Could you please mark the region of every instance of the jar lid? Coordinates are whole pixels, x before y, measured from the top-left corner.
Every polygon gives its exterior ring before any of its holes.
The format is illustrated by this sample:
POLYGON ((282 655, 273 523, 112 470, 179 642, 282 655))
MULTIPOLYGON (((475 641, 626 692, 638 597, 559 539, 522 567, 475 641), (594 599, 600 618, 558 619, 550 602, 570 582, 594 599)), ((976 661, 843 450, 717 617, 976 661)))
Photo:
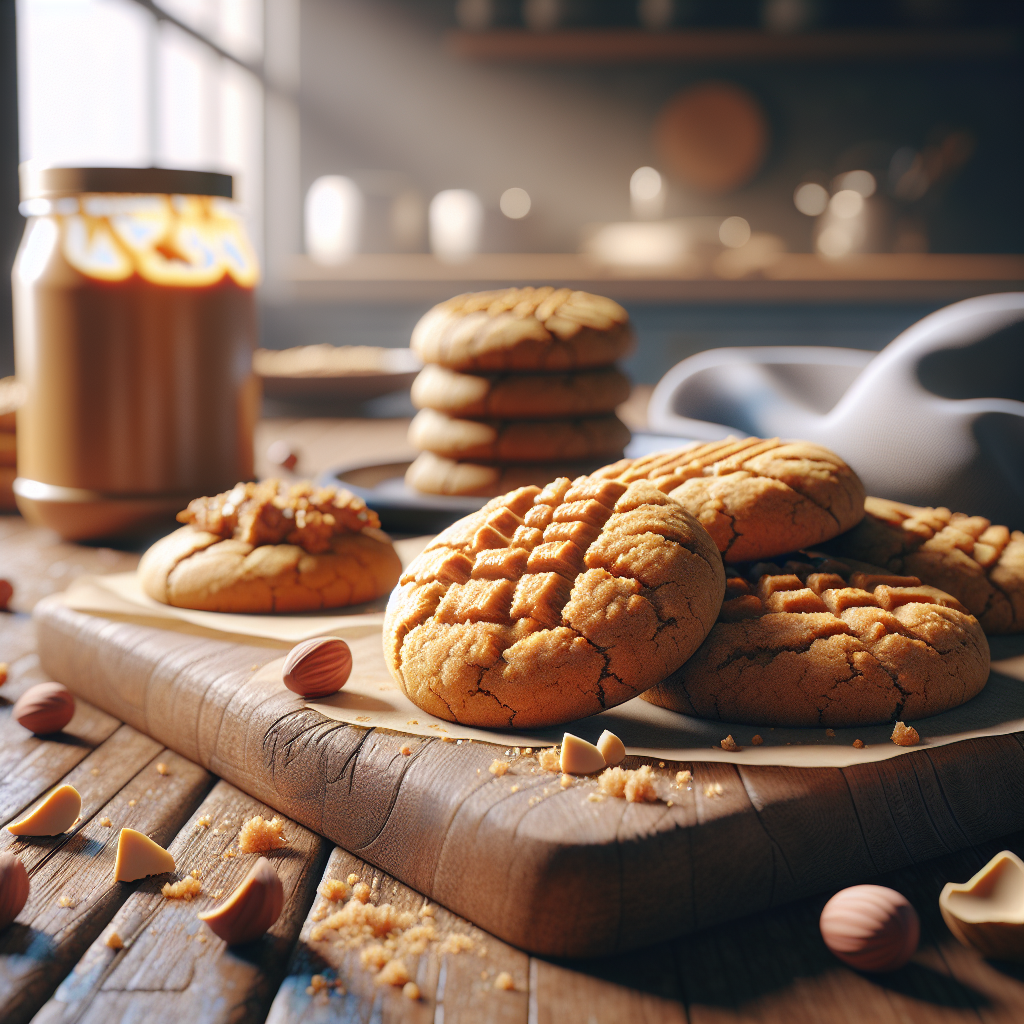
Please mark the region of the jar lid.
POLYGON ((154 167, 143 168, 129 167, 56 167, 40 165, 30 161, 21 164, 19 169, 21 200, 44 199, 87 193, 176 194, 213 196, 233 198, 233 180, 231 175, 217 172, 173 169, 154 167))

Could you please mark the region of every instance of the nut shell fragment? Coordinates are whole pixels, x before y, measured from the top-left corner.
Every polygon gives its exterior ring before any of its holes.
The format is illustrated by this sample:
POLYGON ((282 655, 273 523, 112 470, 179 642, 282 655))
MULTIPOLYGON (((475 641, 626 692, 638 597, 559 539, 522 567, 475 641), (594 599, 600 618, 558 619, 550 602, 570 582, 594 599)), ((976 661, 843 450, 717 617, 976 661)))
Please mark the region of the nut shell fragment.
POLYGON ((50 792, 39 805, 19 821, 10 824, 6 827, 12 834, 22 836, 52 836, 64 833, 74 824, 81 812, 82 800, 77 790, 72 785, 61 785, 50 792))
POLYGON ((26 870, 20 859, 10 853, 0 853, 0 930, 12 923, 23 908, 27 900, 30 886, 26 870))
POLYGON ((146 835, 133 829, 125 827, 120 831, 114 874, 115 881, 129 882, 152 876, 175 871, 175 863, 172 855, 146 835))
POLYGON ((261 857, 229 898, 216 909, 197 915, 199 919, 205 921, 214 933, 231 946, 253 941, 262 936, 277 920, 283 910, 284 892, 280 877, 267 859, 261 857))
POLYGON ((995 959, 1013 960, 1024 963, 1024 862, 1011 851, 1004 850, 994 857, 965 884, 946 883, 939 897, 939 907, 949 929, 960 942, 976 949, 984 956, 995 959))

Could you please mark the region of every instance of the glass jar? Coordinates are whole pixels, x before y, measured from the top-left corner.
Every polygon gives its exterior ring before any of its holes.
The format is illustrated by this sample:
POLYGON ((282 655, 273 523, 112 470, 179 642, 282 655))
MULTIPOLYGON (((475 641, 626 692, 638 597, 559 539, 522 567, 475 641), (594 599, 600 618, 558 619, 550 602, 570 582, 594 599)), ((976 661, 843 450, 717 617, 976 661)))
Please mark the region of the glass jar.
POLYGON ((254 291, 260 271, 232 196, 232 178, 223 174, 150 168, 48 168, 25 164, 21 168, 22 213, 29 218, 13 269, 16 375, 27 393, 18 415, 18 476, 13 485, 19 509, 31 522, 52 527, 67 540, 106 536, 136 529, 179 511, 193 498, 226 490, 253 475, 253 435, 260 390, 251 363, 257 332, 254 291))

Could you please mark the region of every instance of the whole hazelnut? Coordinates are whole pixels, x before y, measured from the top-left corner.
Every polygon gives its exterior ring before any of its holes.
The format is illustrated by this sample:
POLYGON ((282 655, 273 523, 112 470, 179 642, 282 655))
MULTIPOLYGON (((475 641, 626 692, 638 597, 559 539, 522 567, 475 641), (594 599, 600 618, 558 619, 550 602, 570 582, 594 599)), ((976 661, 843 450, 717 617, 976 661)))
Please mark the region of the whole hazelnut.
POLYGON ((9 611, 9 603, 13 595, 14 589, 11 583, 5 579, 0 579, 0 611, 9 611))
POLYGON ((20 860, 11 853, 0 853, 0 930, 12 923, 25 905, 29 892, 29 879, 24 866, 20 860))
POLYGON ((215 909, 197 916, 208 924, 212 931, 230 946, 254 941, 262 936, 275 922, 282 912, 284 900, 283 886, 275 869, 266 858, 260 857, 238 887, 225 902, 215 909))
POLYGON ((67 688, 57 682, 46 682, 33 685, 15 702, 12 713, 15 721, 38 736, 61 731, 71 720, 75 711, 75 699, 67 688))
POLYGON ((352 670, 352 657, 350 648, 344 640, 336 637, 315 637, 298 644, 288 655, 283 666, 283 681, 290 690, 306 698, 324 697, 338 692, 346 683, 352 670))

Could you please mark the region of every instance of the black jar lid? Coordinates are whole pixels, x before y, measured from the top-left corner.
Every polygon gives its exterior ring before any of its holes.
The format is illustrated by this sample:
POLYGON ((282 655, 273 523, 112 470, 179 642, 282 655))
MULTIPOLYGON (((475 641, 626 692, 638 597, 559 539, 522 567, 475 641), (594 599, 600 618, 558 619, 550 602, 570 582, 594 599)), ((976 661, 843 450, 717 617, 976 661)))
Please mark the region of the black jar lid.
POLYGON ((30 161, 21 164, 19 168, 21 200, 52 199, 84 193, 173 194, 215 196, 229 199, 233 197, 233 180, 231 175, 218 172, 174 169, 154 167, 143 168, 127 167, 58 167, 41 165, 30 161))

